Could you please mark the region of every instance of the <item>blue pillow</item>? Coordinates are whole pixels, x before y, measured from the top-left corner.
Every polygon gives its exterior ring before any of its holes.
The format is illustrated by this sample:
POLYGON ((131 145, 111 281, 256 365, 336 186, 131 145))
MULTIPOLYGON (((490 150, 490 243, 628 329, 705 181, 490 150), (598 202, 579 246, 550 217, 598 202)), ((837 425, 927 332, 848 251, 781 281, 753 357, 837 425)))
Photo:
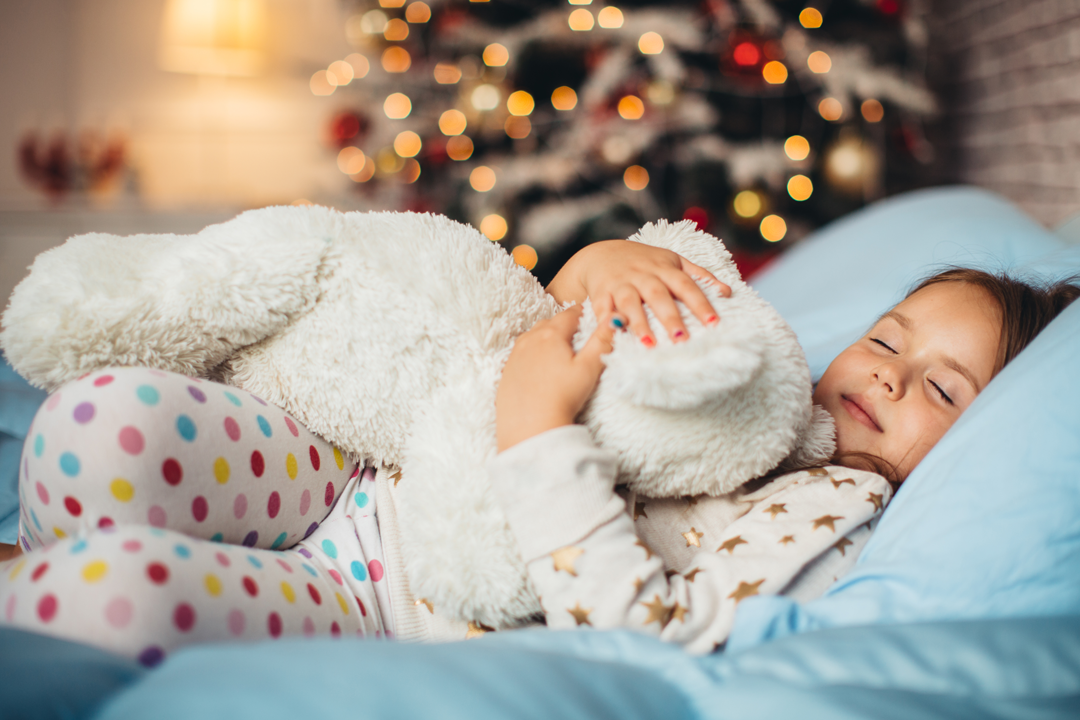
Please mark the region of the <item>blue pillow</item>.
POLYGON ((23 443, 34 415, 45 397, 45 392, 31 387, 6 362, 0 361, 0 543, 13 544, 17 541, 18 517, 18 468, 23 443))

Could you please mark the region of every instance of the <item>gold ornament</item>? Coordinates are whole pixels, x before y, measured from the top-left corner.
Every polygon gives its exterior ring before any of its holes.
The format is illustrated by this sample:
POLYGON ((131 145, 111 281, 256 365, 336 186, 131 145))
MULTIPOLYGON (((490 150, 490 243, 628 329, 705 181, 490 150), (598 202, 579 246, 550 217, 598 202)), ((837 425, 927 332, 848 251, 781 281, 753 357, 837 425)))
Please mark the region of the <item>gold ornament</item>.
POLYGON ((561 571, 565 571, 576 577, 577 573, 574 564, 577 558, 586 552, 581 548, 573 546, 568 546, 551 553, 554 563, 554 569, 556 572, 561 571))
POLYGON ((783 513, 787 513, 786 507, 786 503, 780 503, 778 504, 774 504, 765 509, 763 512, 770 513, 772 517, 771 519, 775 519, 778 514, 783 513))
POLYGON ((732 555, 736 546, 743 544, 748 544, 747 540, 742 539, 741 535, 738 535, 724 542, 715 552, 720 552, 726 549, 732 555))
POLYGON ((686 547, 694 546, 701 548, 700 539, 705 533, 696 531, 695 527, 692 526, 690 530, 681 534, 686 541, 686 547))
POLYGON ((837 516, 825 515, 818 518, 813 521, 813 529, 815 530, 821 527, 828 527, 831 531, 836 532, 834 522, 838 520, 844 519, 843 516, 837 516))
POLYGON ((759 588, 765 580, 765 577, 753 583, 748 583, 741 581, 735 591, 728 596, 728 599, 734 599, 737 604, 743 599, 759 594, 759 588))
POLYGON ((582 608, 578 600, 574 608, 567 608, 567 610, 574 618, 576 622, 576 626, 587 625, 592 626, 592 624, 587 617, 593 608, 582 608))

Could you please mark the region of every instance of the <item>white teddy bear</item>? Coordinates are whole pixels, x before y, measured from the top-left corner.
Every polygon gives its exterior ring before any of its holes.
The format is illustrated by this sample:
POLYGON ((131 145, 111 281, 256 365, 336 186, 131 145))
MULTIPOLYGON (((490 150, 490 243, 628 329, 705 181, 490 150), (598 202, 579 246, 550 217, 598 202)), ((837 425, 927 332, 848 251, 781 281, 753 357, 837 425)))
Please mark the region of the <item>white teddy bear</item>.
MULTIPOLYGON (((401 468, 401 480, 392 491, 410 590, 450 615, 496 627, 511 626, 541 611, 513 539, 486 479, 486 462, 496 454, 494 397, 500 373, 516 336, 560 309, 533 277, 475 229, 437 215, 405 213, 343 213, 320 207, 276 207, 250 211, 195 235, 79 236, 39 256, 11 297, 0 341, 9 361, 31 383, 49 390, 102 366, 148 366, 237 385, 281 407, 352 457, 401 468)), ((778 466, 822 464, 834 451, 832 418, 812 404, 809 370, 795 336, 778 314, 743 282, 721 242, 686 223, 659 223, 646 225, 631 240, 670 249, 712 272, 733 289, 730 299, 703 285, 722 321, 708 328, 683 311, 691 339, 675 346, 658 331, 659 345, 649 350, 626 334, 617 336, 600 384, 580 417, 600 445, 618 453, 621 482, 649 497, 726 493, 778 466)), ((574 343, 580 347, 596 324, 587 307, 574 343)))

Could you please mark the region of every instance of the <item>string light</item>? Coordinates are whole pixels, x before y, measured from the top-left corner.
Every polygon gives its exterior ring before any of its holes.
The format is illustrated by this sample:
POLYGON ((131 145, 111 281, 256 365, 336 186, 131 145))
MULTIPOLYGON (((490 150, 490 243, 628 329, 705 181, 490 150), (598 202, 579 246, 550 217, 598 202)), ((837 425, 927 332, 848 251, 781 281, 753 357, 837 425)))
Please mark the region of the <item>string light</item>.
POLYGON ((328 96, 334 93, 337 85, 329 80, 327 71, 323 70, 318 70, 311 78, 309 85, 312 93, 317 96, 328 96))
POLYGON ((385 115, 391 119, 403 119, 409 116, 411 112, 412 106, 410 98, 406 95, 402 93, 393 93, 385 99, 383 107, 385 115))
POLYGON ((532 270, 535 266, 538 260, 537 252, 530 246, 522 244, 517 246, 513 249, 511 254, 516 263, 528 270, 532 270))
POLYGON ((633 95, 627 95, 620 99, 618 106, 618 111, 621 117, 628 120, 636 120, 642 117, 645 109, 644 104, 641 99, 633 95))
POLYGON ((583 8, 579 8, 570 13, 568 20, 568 25, 572 31, 592 31, 594 24, 594 19, 592 13, 588 10, 583 8))
POLYGON ((337 159, 337 165, 340 171, 345 174, 350 175, 358 173, 363 169, 367 159, 362 150, 356 147, 349 146, 342 149, 339 153, 337 159))
POLYGON ((743 190, 736 195, 733 201, 733 208, 736 214, 743 218, 751 218, 755 217, 761 212, 763 205, 761 197, 756 191, 750 190, 743 190))
POLYGON ((529 136, 531 132, 531 122, 528 117, 510 115, 506 120, 504 125, 504 129, 507 135, 513 139, 523 139, 529 136))
POLYGON ((396 136, 393 146, 395 151, 399 156, 407 158, 415 157, 419 153, 422 148, 422 141, 418 134, 412 131, 402 131, 396 136))
POLYGON ((512 115, 519 116, 527 116, 531 114, 535 106, 535 102, 531 94, 522 90, 511 93, 507 100, 507 109, 512 115))
POLYGON ((798 201, 805 201, 812 195, 813 189, 813 183, 807 176, 799 174, 791 177, 787 184, 787 190, 791 198, 798 201))
POLYGON ((464 132, 467 127, 467 119, 464 113, 455 109, 445 111, 441 115, 438 124, 441 132, 445 135, 450 136, 457 136, 464 132))
POLYGON ((462 72, 457 66, 446 63, 437 63, 433 72, 436 82, 440 84, 455 84, 461 80, 462 72))
POLYGON ((568 111, 574 109, 577 103, 577 96, 575 91, 571 88, 567 86, 562 86, 557 88, 552 92, 551 101, 554 108, 559 111, 568 111))
POLYGON ((455 161, 463 161, 467 160, 472 156, 474 149, 474 145, 471 139, 467 135, 451 136, 447 142, 446 149, 448 157, 455 161))
POLYGON ((475 109, 483 111, 489 111, 494 109, 498 106, 500 99, 500 94, 498 88, 490 84, 481 84, 474 89, 470 97, 471 102, 475 109))
POLYGON ((387 8, 400 8, 405 4, 405 0, 379 0, 380 7, 387 8))
POLYGON ((409 28, 407 23, 399 18, 389 19, 383 31, 384 38, 388 41, 397 42, 407 39, 409 32, 409 28))
POLYGON ((474 168, 470 174, 470 184, 473 189, 479 192, 487 192, 494 188, 496 181, 496 175, 493 169, 487 166, 480 165, 474 168))
POLYGON ((649 31, 641 35, 638 42, 639 51, 644 54, 653 55, 662 53, 664 46, 664 40, 659 34, 653 31, 649 31))
POLYGON ((736 63, 741 66, 748 67, 756 65, 759 61, 761 57, 761 53, 758 47, 754 43, 745 41, 738 44, 734 49, 732 57, 736 63))
POLYGON ((819 103, 818 110, 823 119, 830 121, 837 121, 841 119, 843 115, 843 107, 839 100, 831 97, 825 97, 819 103))
POLYGON ((786 67, 783 63, 774 60, 767 63, 763 68, 762 74, 766 82, 770 84, 783 84, 787 79, 788 75, 788 71, 786 67))
POLYGON ((639 191, 645 189, 649 183, 649 173, 645 168, 639 165, 632 165, 625 170, 623 178, 625 186, 632 191, 639 191))
POLYGON ((591 5, 592 0, 568 0, 569 4, 577 6, 586 5, 591 5))
POLYGON ((822 74, 829 72, 832 66, 832 61, 828 54, 823 51, 814 51, 808 56, 807 63, 810 70, 815 73, 822 74))
POLYGON ((420 177, 421 171, 421 167, 418 161, 412 158, 409 158, 404 161, 402 169, 402 180, 406 183, 413 183, 420 177))
POLYGON ((491 43, 483 50, 482 58, 485 64, 490 67, 501 67, 506 65, 509 59, 509 53, 506 47, 499 43, 491 43))
POLYGON ((508 225, 506 220, 500 215, 492 213, 483 218, 480 224, 480 231, 489 239, 496 242, 503 239, 508 231, 508 225))
POLYGON ((600 10, 597 17, 597 21, 601 28, 610 29, 622 28, 624 21, 624 17, 622 12, 617 7, 609 6, 600 10))
POLYGON ((819 28, 822 24, 823 18, 819 10, 811 7, 807 7, 799 14, 799 21, 804 28, 811 29, 819 28))
POLYGON ((767 242, 778 242, 785 237, 787 230, 786 222, 779 215, 767 215, 762 220, 759 229, 762 236, 767 242))
POLYGON ((399 46, 393 46, 386 49, 383 53, 381 60, 382 66, 385 71, 389 73, 404 73, 411 67, 411 57, 407 50, 399 46))
POLYGON ((391 147, 385 147, 379 150, 377 161, 378 170, 385 175, 395 174, 401 170, 404 166, 404 159, 399 156, 391 147))
POLYGON ((881 103, 875 99, 866 99, 861 106, 861 114, 867 122, 876 123, 882 121, 884 114, 884 109, 881 103))
POLYGON ((350 64, 353 69, 354 79, 363 78, 367 76, 370 70, 370 64, 367 58, 363 55, 359 53, 353 53, 346 57, 345 61, 350 64))
POLYGON ((424 2, 418 1, 412 3, 407 7, 405 16, 407 21, 414 24, 420 24, 428 22, 431 16, 431 12, 430 7, 424 2))
POLYGON ((354 78, 354 70, 351 64, 342 60, 338 60, 330 64, 327 73, 327 78, 330 83, 339 86, 348 85, 354 78))
POLYGON ((785 152, 790 159, 796 161, 800 161, 804 160, 808 157, 810 150, 810 146, 806 138, 800 135, 792 135, 785 141, 784 148, 785 152))

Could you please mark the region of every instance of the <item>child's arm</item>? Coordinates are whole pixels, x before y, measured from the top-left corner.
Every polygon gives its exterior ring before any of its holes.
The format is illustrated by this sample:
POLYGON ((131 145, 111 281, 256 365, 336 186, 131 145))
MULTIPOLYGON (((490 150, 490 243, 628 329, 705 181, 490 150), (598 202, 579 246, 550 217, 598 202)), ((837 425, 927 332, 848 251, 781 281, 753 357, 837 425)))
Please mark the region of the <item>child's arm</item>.
POLYGON ((716 321, 716 313, 692 277, 700 277, 719 285, 724 296, 730 296, 730 288, 716 279, 711 273, 671 251, 640 243, 621 240, 609 240, 591 244, 578 252, 567 262, 547 287, 548 292, 560 302, 583 302, 588 296, 599 319, 618 311, 629 320, 630 330, 648 345, 654 340, 642 306, 648 304, 674 342, 684 340, 688 335, 675 304, 676 299, 682 301, 697 318, 707 325, 716 321))

